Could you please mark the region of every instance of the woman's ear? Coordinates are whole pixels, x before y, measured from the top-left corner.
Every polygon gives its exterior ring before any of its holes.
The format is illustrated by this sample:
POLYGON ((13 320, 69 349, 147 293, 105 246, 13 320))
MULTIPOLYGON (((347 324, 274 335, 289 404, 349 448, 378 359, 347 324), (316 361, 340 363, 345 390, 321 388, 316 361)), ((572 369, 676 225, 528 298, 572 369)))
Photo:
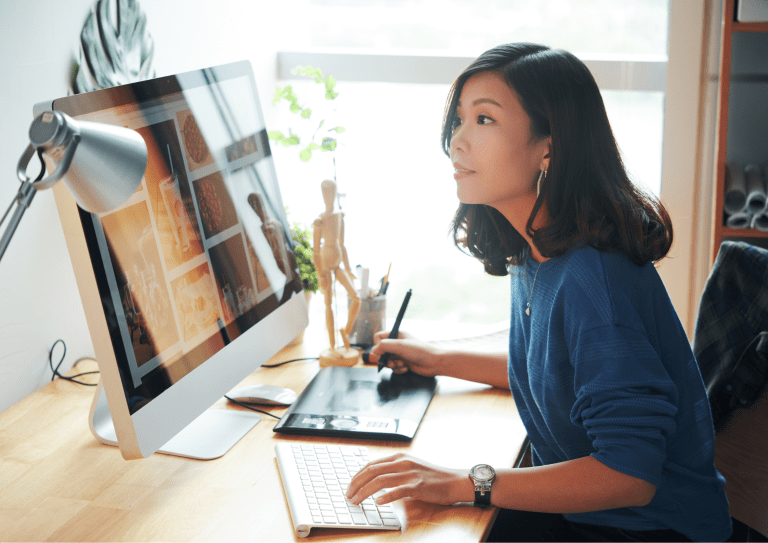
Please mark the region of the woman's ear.
POLYGON ((550 136, 546 138, 546 146, 545 153, 542 159, 542 167, 549 171, 551 154, 552 150, 552 137, 550 136))

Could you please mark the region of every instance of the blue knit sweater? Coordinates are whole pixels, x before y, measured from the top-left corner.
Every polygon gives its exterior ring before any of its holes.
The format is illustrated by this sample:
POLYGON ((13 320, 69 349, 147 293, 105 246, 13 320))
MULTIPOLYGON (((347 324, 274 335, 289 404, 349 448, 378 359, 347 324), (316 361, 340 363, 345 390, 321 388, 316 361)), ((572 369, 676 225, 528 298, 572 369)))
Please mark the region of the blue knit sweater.
POLYGON ((714 432, 709 405, 700 372, 686 336, 658 273, 652 264, 639 268, 623 255, 582 247, 539 265, 533 261, 512 270, 512 306, 508 370, 511 390, 531 441, 533 465, 546 465, 591 455, 609 467, 650 482, 659 488, 647 506, 565 515, 571 521, 638 530, 673 529, 696 541, 723 541, 731 535, 731 525, 723 478, 714 467, 714 432), (531 315, 524 312, 532 288, 531 315))

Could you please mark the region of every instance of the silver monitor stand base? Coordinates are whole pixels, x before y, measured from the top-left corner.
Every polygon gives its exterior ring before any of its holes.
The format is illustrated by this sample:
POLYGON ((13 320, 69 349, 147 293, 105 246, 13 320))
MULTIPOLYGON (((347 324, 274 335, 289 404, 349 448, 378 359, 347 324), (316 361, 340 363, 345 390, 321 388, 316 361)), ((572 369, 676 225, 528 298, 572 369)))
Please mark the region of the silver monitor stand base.
MULTIPOLYGON (((219 409, 208 409, 156 452, 202 460, 214 459, 222 456, 261 420, 261 416, 253 412, 219 409)), ((98 441, 106 445, 118 446, 117 438, 102 383, 99 381, 91 408, 89 422, 91 431, 98 441)))

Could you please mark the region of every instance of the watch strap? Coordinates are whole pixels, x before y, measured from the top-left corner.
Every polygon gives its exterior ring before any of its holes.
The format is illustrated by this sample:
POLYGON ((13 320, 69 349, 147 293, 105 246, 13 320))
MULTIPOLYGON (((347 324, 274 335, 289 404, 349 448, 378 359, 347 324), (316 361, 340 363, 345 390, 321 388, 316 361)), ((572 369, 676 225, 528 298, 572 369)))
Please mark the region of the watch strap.
POLYGON ((474 505, 480 507, 491 506, 491 497, 490 488, 478 488, 478 484, 475 487, 475 498, 474 505))

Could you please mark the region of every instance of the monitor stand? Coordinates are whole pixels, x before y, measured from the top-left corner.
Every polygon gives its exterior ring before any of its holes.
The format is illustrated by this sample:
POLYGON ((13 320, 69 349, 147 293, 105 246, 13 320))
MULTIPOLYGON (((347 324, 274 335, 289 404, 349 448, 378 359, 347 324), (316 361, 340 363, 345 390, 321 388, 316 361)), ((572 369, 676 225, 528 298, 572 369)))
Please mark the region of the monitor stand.
MULTIPOLYGON (((257 413, 234 410, 218 409, 208 409, 156 452, 202 460, 214 459, 222 456, 262 419, 257 413)), ((119 447, 116 434, 101 380, 99 380, 90 412, 89 425, 92 433, 100 443, 119 447)))

